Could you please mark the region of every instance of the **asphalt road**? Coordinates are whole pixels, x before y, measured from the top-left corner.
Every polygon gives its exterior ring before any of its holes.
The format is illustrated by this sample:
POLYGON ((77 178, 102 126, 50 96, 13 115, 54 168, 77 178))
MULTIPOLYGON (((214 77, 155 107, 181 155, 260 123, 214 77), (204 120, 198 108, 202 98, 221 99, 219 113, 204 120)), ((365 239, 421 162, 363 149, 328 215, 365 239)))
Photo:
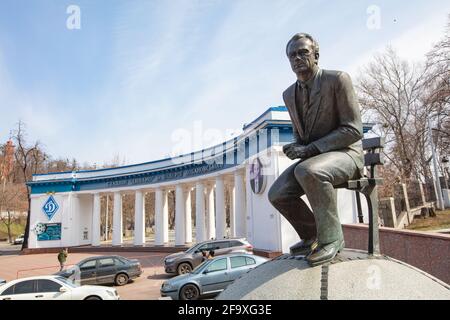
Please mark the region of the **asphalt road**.
POLYGON ((11 244, 6 241, 1 241, 0 244, 0 256, 3 255, 17 255, 20 253, 21 247, 23 245, 15 245, 11 244))

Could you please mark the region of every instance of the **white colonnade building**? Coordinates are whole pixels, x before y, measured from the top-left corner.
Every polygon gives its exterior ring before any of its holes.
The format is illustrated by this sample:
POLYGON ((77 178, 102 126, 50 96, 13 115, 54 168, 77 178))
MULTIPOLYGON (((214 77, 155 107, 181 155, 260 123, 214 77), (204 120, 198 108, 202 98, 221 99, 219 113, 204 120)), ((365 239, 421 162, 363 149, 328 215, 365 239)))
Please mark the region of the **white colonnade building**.
MULTIPOLYGON (((122 197, 126 194, 134 194, 134 227, 133 242, 135 246, 152 245, 156 246, 169 245, 182 246, 212 238, 235 237, 245 237, 255 248, 285 252, 298 238, 293 228, 271 205, 267 196, 271 183, 293 162, 282 153, 282 145, 292 141, 292 127, 286 107, 271 107, 254 121, 244 127, 241 135, 216 146, 177 157, 145 163, 114 168, 85 171, 54 173, 34 175, 32 181, 28 182, 32 192, 29 242, 29 248, 71 247, 84 245, 99 246, 101 242, 101 199, 106 196, 113 197, 112 246, 123 246, 123 232, 122 197), (145 195, 154 192, 154 239, 152 243, 146 242, 145 229, 146 214, 145 195), (174 242, 169 242, 169 190, 175 193, 175 205, 174 242), (226 194, 229 202, 229 225, 226 218, 226 194), (195 198, 195 209, 191 204, 195 198)), ((338 194, 339 215, 342 223, 357 223, 356 199, 353 192, 339 189, 338 194)), ((371 127, 365 125, 364 132, 371 127)))

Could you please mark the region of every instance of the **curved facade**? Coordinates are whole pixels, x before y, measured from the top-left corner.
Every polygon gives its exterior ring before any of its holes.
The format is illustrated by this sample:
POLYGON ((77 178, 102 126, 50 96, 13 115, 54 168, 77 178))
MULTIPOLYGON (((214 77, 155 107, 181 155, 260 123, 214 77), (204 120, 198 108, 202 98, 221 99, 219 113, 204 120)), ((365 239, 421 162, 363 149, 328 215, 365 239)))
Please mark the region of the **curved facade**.
MULTIPOLYGON (((169 244, 167 191, 175 189, 175 245, 179 245, 227 236, 247 237, 256 248, 285 251, 291 242, 297 240, 296 234, 287 222, 268 202, 267 193, 270 185, 275 179, 292 161, 285 157, 281 150, 282 145, 292 140, 292 127, 286 107, 271 107, 253 122, 243 127, 243 133, 239 136, 216 146, 172 158, 115 168, 34 175, 32 181, 28 182, 32 192, 31 211, 31 227, 28 247, 33 248, 87 245, 100 246, 101 214, 100 198, 108 194, 114 194, 112 245, 122 245, 122 195, 128 193, 135 194, 134 245, 145 245, 145 193, 155 192, 155 245, 169 244), (228 229, 226 224, 225 195, 230 194, 230 224, 228 229), (195 221, 192 221, 191 197, 195 197, 195 221), (195 239, 191 236, 195 227, 195 239)), ((340 218, 345 222, 356 222, 355 207, 352 194, 346 190, 339 190, 339 198, 348 212, 340 218)), ((370 125, 364 125, 365 132, 369 129, 370 125)))

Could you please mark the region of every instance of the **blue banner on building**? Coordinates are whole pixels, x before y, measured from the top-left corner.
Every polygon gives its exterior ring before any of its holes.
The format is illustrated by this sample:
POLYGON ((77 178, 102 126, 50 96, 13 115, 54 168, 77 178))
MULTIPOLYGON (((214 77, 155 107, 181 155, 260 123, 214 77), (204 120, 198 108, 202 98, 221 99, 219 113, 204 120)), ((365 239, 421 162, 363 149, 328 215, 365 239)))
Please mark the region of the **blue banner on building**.
POLYGON ((37 240, 40 241, 57 240, 61 240, 61 223, 50 223, 46 224, 39 224, 38 230, 36 230, 37 236, 37 240))

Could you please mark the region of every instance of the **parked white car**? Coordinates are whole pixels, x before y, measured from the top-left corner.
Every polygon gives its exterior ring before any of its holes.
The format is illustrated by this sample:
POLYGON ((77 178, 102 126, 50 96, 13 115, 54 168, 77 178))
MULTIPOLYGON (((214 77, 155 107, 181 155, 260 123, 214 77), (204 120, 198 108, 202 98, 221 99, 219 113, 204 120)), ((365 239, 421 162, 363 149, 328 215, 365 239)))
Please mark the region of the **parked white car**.
POLYGON ((24 240, 24 234, 19 235, 17 238, 16 237, 13 243, 15 245, 19 244, 23 244, 24 240))
POLYGON ((92 285, 79 286, 60 276, 38 276, 34 277, 24 278, 12 281, 0 286, 0 300, 119 300, 120 298, 116 290, 117 289, 101 286, 90 286, 92 285))

